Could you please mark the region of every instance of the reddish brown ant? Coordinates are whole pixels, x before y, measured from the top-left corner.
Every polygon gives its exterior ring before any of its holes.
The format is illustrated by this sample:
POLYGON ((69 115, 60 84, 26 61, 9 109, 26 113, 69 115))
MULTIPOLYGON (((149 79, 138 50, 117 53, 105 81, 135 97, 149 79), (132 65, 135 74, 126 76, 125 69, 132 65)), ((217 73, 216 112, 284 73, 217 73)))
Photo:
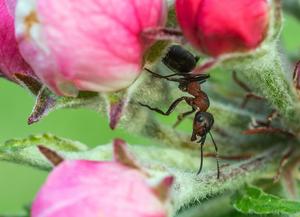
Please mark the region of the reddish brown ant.
MULTIPOLYGON (((203 164, 203 147, 206 140, 207 134, 209 134, 211 138, 215 148, 216 153, 218 152, 218 149, 210 131, 214 123, 214 118, 212 114, 206 111, 210 105, 209 99, 206 93, 201 90, 201 84, 205 82, 210 76, 206 74, 200 74, 196 75, 191 73, 195 68, 199 58, 195 56, 187 50, 182 47, 178 45, 172 45, 169 49, 162 61, 167 67, 177 73, 173 74, 164 76, 153 72, 148 69, 144 69, 156 77, 179 83, 179 88, 181 91, 189 93, 193 97, 183 96, 177 99, 170 105, 169 109, 165 112, 157 108, 153 108, 148 105, 141 103, 139 104, 149 109, 159 113, 163 115, 169 115, 173 112, 176 107, 180 102, 184 101, 193 108, 191 110, 181 114, 177 117, 177 121, 174 126, 175 127, 186 117, 192 113, 196 112, 193 123, 193 130, 191 138, 191 141, 196 141, 198 136, 201 138, 197 141, 201 146, 201 160, 199 169, 197 173, 198 175, 201 172, 203 164)), ((220 178, 220 171, 218 158, 216 154, 217 165, 217 177, 220 178)))

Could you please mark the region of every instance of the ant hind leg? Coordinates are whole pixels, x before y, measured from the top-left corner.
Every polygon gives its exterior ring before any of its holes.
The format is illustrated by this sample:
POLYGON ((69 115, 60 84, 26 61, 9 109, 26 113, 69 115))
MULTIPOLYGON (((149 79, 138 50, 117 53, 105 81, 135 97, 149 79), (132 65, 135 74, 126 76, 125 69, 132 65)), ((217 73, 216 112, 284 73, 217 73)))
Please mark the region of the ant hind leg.
POLYGON ((150 107, 150 106, 139 102, 140 105, 146 107, 151 110, 166 116, 170 115, 174 110, 178 104, 184 100, 187 100, 187 97, 181 97, 179 98, 172 103, 166 112, 163 111, 157 108, 150 107))

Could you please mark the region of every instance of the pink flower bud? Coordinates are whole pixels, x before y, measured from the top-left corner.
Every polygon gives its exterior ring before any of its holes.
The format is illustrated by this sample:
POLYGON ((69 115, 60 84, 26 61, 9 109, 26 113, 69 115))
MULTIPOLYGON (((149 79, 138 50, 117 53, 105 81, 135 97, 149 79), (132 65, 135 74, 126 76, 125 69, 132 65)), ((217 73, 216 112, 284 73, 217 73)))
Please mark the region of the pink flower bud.
POLYGON ((66 160, 54 169, 48 178, 46 182, 36 197, 32 207, 32 217, 60 217, 64 216, 81 217, 92 217, 96 216, 107 217, 167 217, 165 208, 155 192, 148 184, 144 175, 137 170, 127 167, 115 162, 98 162, 78 160, 79 161, 70 161, 66 160))
POLYGON ((267 0, 186 0, 176 0, 176 11, 179 23, 185 36, 191 43, 194 46, 204 53, 214 57, 218 56, 225 53, 238 52, 242 52, 257 48, 265 37, 268 26, 268 16, 269 8, 267 0))
POLYGON ((69 95, 75 95, 77 90, 84 90, 102 92, 116 91, 127 87, 132 84, 141 72, 144 52, 154 41, 143 40, 141 36, 143 31, 147 29, 163 26, 165 22, 167 6, 164 0, 121 0, 62 0, 58 1, 52 0, 19 0, 17 8, 17 20, 16 25, 18 38, 22 52, 38 76, 53 90, 58 94, 69 95))
POLYGON ((49 176, 46 182, 36 197, 31 210, 32 217, 61 217, 65 216, 80 217, 92 217, 96 216, 105 217, 167 217, 167 211, 166 204, 169 200, 169 192, 174 180, 173 176, 168 176, 154 186, 150 186, 148 179, 149 175, 138 163, 133 155, 128 151, 126 143, 121 139, 114 140, 113 149, 114 161, 108 162, 98 161, 74 160, 65 160, 57 153, 42 145, 37 146, 40 151, 52 164, 56 166, 49 176))
POLYGON ((24 60, 19 51, 16 39, 15 38, 14 21, 14 17, 16 0, 0 0, 0 73, 9 79, 15 80, 13 76, 15 73, 24 74, 32 74, 32 71, 30 67, 24 60))

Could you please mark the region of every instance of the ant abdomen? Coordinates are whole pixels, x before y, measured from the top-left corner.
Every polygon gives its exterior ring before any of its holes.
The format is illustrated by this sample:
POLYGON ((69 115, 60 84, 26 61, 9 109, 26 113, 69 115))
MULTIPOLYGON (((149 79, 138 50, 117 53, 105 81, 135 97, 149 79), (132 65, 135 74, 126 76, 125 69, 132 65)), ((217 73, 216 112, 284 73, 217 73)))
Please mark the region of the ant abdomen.
POLYGON ((176 72, 181 73, 187 73, 192 71, 196 66, 198 59, 197 57, 196 57, 190 52, 181 46, 177 45, 172 45, 168 50, 168 51, 162 60, 162 61, 167 67, 176 72))

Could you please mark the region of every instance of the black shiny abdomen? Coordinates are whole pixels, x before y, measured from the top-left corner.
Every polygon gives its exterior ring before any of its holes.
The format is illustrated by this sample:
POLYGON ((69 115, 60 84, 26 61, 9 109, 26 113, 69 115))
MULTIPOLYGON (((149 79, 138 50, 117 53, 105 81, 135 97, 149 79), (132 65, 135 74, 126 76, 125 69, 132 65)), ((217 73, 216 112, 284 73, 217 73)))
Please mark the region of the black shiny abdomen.
POLYGON ((185 49, 181 46, 177 45, 172 45, 169 49, 162 61, 167 67, 176 72, 181 73, 186 73, 190 72, 195 68, 197 63, 197 59, 192 53, 185 49))

